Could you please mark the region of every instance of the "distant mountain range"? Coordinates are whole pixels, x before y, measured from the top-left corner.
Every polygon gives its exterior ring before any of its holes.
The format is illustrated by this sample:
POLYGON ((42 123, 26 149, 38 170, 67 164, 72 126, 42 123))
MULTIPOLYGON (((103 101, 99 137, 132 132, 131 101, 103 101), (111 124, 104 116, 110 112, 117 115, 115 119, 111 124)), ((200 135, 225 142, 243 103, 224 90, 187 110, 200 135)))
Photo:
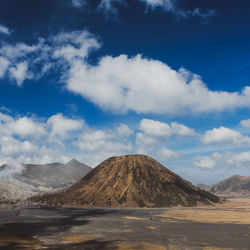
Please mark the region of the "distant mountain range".
POLYGON ((0 167, 0 202, 10 201, 25 200, 30 196, 43 192, 53 191, 59 189, 68 187, 77 181, 89 172, 92 168, 74 159, 65 164, 61 163, 52 163, 43 165, 27 164, 18 167, 22 170, 16 171, 16 166, 6 164, 1 166, 0 167))
POLYGON ((200 204, 212 204, 219 201, 218 197, 205 191, 201 190, 168 169, 155 160, 145 155, 124 155, 126 156, 112 157, 104 161, 91 171, 87 175, 70 187, 61 191, 35 196, 30 200, 51 206, 69 206, 112 207, 164 207, 176 205, 185 206, 194 206, 200 204))
POLYGON ((202 184, 198 184, 198 187, 209 192, 219 195, 233 195, 231 196, 237 195, 250 196, 250 177, 246 176, 245 176, 236 175, 221 181, 213 185, 209 186, 202 184))

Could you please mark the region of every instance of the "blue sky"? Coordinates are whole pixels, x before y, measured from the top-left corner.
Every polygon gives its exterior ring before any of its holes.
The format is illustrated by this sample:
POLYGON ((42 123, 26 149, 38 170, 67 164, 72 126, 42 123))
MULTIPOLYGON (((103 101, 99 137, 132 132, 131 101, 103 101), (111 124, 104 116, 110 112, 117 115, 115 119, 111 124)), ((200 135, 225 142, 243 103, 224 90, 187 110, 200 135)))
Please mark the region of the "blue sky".
POLYGON ((100 0, 96 1, 78 0, 2 0, 0 12, 0 165, 7 162, 18 163, 45 163, 55 161, 66 161, 74 157, 93 166, 110 156, 123 154, 142 153, 152 156, 169 168, 194 183, 202 182, 210 184, 235 174, 249 175, 250 161, 250 124, 249 115, 250 101, 249 46, 250 42, 249 15, 249 5, 246 1, 176 0, 100 0))

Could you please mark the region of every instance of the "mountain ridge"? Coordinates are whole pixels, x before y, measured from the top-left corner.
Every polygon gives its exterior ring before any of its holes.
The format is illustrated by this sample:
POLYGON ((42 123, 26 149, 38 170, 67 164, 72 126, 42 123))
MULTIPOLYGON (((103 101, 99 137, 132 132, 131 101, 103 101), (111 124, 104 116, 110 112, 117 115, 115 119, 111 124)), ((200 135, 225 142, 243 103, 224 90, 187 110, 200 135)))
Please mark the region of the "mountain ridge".
POLYGON ((88 166, 78 161, 72 161, 72 160, 64 164, 64 163, 55 162, 41 165, 37 164, 23 164, 21 169, 17 170, 19 171, 12 171, 12 167, 15 170, 15 166, 5 164, 0 167, 0 195, 2 200, 7 200, 11 201, 18 200, 24 200, 31 196, 41 192, 48 192, 67 187, 73 184, 88 172, 92 169, 88 166))
POLYGON ((248 176, 234 175, 219 182, 210 186, 207 186, 203 184, 199 184, 198 186, 203 189, 212 193, 219 195, 237 195, 250 196, 250 176, 248 176))
POLYGON ((201 204, 211 204, 219 201, 218 197, 196 187, 165 167, 155 160, 145 155, 124 155, 126 156, 111 157, 101 163, 80 180, 65 190, 52 194, 46 194, 42 196, 33 197, 31 200, 53 206, 74 206, 107 207, 162 207, 175 205, 190 206, 201 204))

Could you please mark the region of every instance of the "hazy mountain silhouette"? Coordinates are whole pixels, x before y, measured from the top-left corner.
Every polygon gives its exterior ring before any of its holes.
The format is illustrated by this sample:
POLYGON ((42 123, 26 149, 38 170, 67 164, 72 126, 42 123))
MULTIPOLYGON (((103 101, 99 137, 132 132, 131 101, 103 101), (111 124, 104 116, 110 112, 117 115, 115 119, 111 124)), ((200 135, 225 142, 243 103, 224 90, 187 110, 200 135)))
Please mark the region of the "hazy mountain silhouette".
POLYGON ((203 185, 204 184, 199 184, 199 187, 204 190, 206 190, 215 194, 222 195, 250 195, 250 177, 248 176, 244 176, 236 175, 221 181, 213 185, 209 186, 203 185))
POLYGON ((15 200, 19 199, 23 200, 30 196, 34 195, 41 192, 46 192, 56 190, 62 188, 68 187, 77 181, 92 169, 88 166, 74 159, 69 162, 65 164, 61 163, 53 163, 41 165, 31 164, 22 165, 20 171, 12 171, 15 170, 15 166, 6 164, 0 167, 0 195, 2 200, 15 200))

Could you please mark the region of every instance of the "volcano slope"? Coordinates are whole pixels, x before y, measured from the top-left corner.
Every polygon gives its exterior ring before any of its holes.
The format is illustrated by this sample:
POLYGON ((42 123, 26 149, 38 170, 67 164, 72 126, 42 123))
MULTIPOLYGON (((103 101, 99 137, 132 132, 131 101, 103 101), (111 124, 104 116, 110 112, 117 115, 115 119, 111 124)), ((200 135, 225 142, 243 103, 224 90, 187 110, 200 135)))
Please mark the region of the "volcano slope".
POLYGON ((199 189, 172 172, 155 160, 145 155, 125 155, 127 156, 111 157, 100 164, 74 185, 62 191, 56 193, 33 197, 31 200, 37 202, 51 206, 74 206, 97 207, 163 207, 180 205, 183 206, 192 206, 206 204, 211 204, 219 201, 218 197, 205 191, 199 189))

